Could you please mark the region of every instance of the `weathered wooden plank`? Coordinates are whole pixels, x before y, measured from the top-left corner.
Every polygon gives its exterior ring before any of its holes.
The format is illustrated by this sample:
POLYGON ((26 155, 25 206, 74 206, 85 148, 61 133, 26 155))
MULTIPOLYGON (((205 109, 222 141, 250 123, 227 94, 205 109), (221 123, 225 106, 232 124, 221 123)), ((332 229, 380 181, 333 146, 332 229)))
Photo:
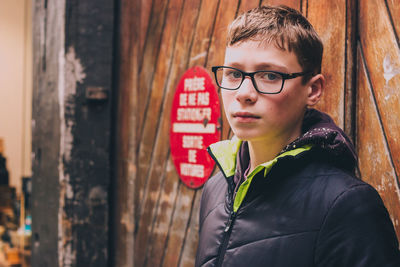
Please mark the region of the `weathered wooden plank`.
POLYGON ((43 102, 37 102, 39 111, 45 114, 35 113, 34 121, 40 129, 41 139, 33 140, 37 145, 34 151, 38 157, 33 175, 40 175, 39 179, 34 176, 34 221, 35 250, 32 261, 35 266, 93 266, 106 266, 108 262, 109 213, 110 153, 111 104, 112 104, 111 84, 114 19, 114 4, 109 1, 99 1, 95 3, 88 1, 73 2, 69 1, 36 1, 41 10, 39 24, 45 28, 40 30, 38 37, 40 58, 39 79, 35 90, 39 99, 44 98, 52 103, 46 103, 43 110, 43 102), (86 92, 100 88, 103 99, 93 98, 86 92), (59 208, 54 215, 55 207, 59 208), (57 220, 47 220, 54 217, 57 220), (47 246, 44 250, 41 244, 47 246))
POLYGON ((355 112, 356 78, 356 64, 357 46, 356 42, 357 34, 357 5, 356 1, 348 0, 346 6, 346 45, 345 82, 345 87, 344 126, 344 130, 347 135, 354 141, 355 124, 355 120, 356 116, 355 112))
POLYGON ((159 0, 154 0, 152 7, 152 11, 150 15, 150 21, 148 25, 146 40, 143 51, 143 61, 139 65, 139 73, 140 77, 139 82, 139 100, 140 98, 138 109, 138 129, 143 129, 143 122, 146 111, 147 105, 151 90, 151 84, 153 79, 153 75, 156 68, 156 64, 159 53, 160 42, 163 34, 164 25, 169 23, 165 23, 165 19, 167 7, 169 1, 159 0))
MULTIPOLYGON (((154 216, 154 209, 157 199, 158 193, 160 189, 160 178, 164 169, 159 167, 160 163, 165 165, 169 150, 167 145, 168 141, 169 131, 170 109, 175 89, 181 75, 186 68, 189 60, 189 54, 190 46, 194 34, 193 29, 196 25, 197 15, 193 15, 193 10, 199 11, 200 4, 200 0, 191 0, 184 2, 181 21, 177 38, 172 66, 169 78, 165 83, 167 89, 163 98, 163 106, 162 115, 160 118, 160 125, 157 131, 157 135, 153 157, 150 163, 151 168, 149 173, 148 184, 143 198, 144 202, 142 206, 139 224, 139 231, 137 236, 136 243, 144 247, 148 245, 148 238, 154 216)), ((142 255, 138 257, 137 265, 142 267, 145 251, 141 251, 142 255)))
POLYGON ((345 67, 346 53, 346 0, 333 1, 327 0, 308 0, 308 18, 311 23, 319 34, 324 44, 324 53, 322 65, 322 72, 326 79, 326 89, 320 102, 316 107, 330 114, 335 121, 340 127, 344 127, 344 90, 346 66, 345 67))
POLYGON ((134 198, 136 191, 135 183, 137 175, 137 119, 138 87, 138 62, 140 47, 138 40, 140 40, 141 6, 139 1, 122 0, 118 11, 119 15, 119 29, 117 56, 117 65, 118 81, 117 92, 118 90, 116 125, 116 152, 114 165, 116 166, 114 187, 112 185, 113 206, 110 210, 110 218, 114 227, 110 229, 113 247, 110 251, 111 265, 117 267, 128 267, 133 266, 134 260, 134 256, 132 252, 134 248, 135 211, 134 198))
POLYGON ((272 5, 270 6, 285 5, 294 8, 298 10, 301 10, 301 1, 299 0, 263 0, 262 3, 262 5, 272 5))
MULTIPOLYGON (((140 43, 138 50, 142 52, 146 41, 146 37, 148 28, 149 27, 151 10, 153 5, 154 0, 143 0, 139 1, 134 1, 140 3, 140 38, 139 37, 140 43)), ((143 53, 142 53, 138 55, 138 58, 141 58, 139 62, 142 62, 142 59, 143 53)), ((139 25, 135 24, 135 25, 139 26, 139 25)))
MULTIPOLYGON (((171 66, 174 53, 176 38, 179 27, 177 27, 181 14, 183 2, 182 0, 172 1, 168 7, 167 18, 168 23, 164 29, 164 33, 160 48, 162 51, 157 61, 153 82, 151 86, 150 105, 152 111, 146 115, 148 115, 142 126, 143 130, 143 133, 140 140, 140 147, 138 155, 138 168, 137 195, 135 201, 135 205, 138 210, 137 216, 140 216, 140 210, 146 190, 146 186, 149 173, 151 158, 153 154, 153 147, 156 140, 157 123, 159 122, 160 111, 166 85, 164 84, 168 77, 171 66)), ((139 86, 139 92, 141 89, 140 84, 139 86)), ((140 76, 140 80, 144 77, 140 76)))
POLYGON ((185 246, 183 249, 179 266, 186 267, 190 267, 194 266, 195 259, 196 255, 198 242, 199 224, 199 213, 200 203, 202 191, 198 190, 196 193, 192 210, 192 215, 189 224, 188 228, 188 232, 185 241, 185 246))
POLYGON ((59 166, 60 172, 60 197, 59 230, 60 260, 60 265, 106 266, 108 260, 109 196, 108 192, 110 184, 110 140, 112 93, 111 95, 112 80, 114 13, 114 3, 104 0, 94 2, 86 0, 76 2, 66 1, 65 32, 65 46, 64 62, 58 56, 57 61, 63 66, 64 76, 59 87, 61 110, 61 156, 62 160, 59 166), (90 98, 89 90, 99 88, 107 98, 102 99, 90 98))
POLYGON ((368 80, 366 67, 363 61, 361 53, 359 49, 358 58, 358 82, 357 86, 358 90, 357 103, 357 150, 359 157, 359 163, 361 178, 375 187, 381 196, 390 214, 398 236, 400 236, 400 193, 396 178, 396 174, 393 166, 383 130, 379 117, 380 115, 377 109, 371 85, 368 80))
MULTIPOLYGON (((397 34, 397 38, 400 38, 400 8, 399 1, 397 0, 387 0, 386 2, 388 6, 389 11, 391 15, 391 17, 393 21, 393 25, 397 34)), ((398 40, 399 42, 399 39, 398 40)))
MULTIPOLYGON (((213 32, 212 40, 207 58, 207 69, 211 69, 211 66, 218 65, 223 65, 225 52, 227 31, 227 27, 232 21, 234 19, 237 12, 238 2, 230 0, 221 0, 216 18, 214 33, 213 32)), ((222 119, 222 139, 227 139, 230 128, 225 115, 223 108, 221 113, 222 119)))
POLYGON ((245 1, 240 1, 238 12, 238 16, 239 15, 251 9, 259 6, 260 4, 260 0, 247 0, 245 1))
POLYGON ((32 255, 31 262, 32 266, 58 266, 58 223, 59 201, 59 172, 58 168, 60 151, 60 108, 58 92, 55 88, 59 82, 60 72, 58 61, 59 52, 64 50, 63 38, 64 34, 64 22, 61 18, 65 15, 65 5, 64 1, 51 2, 45 5, 44 1, 35 0, 33 8, 33 62, 34 66, 33 71, 32 122, 32 172, 32 245, 32 255), (53 218, 50 223, 48 218, 53 218))
POLYGON ((182 185, 179 192, 178 199, 176 205, 176 210, 173 217, 173 222, 169 231, 167 248, 166 246, 164 259, 162 265, 167 267, 172 266, 178 266, 181 254, 181 250, 183 249, 183 241, 185 237, 188 225, 188 221, 192 215, 193 198, 195 191, 183 185, 182 185))
POLYGON ((301 11, 303 15, 307 17, 308 15, 308 0, 301 0, 300 5, 300 11, 301 11))
MULTIPOLYGON (((176 189, 179 179, 173 165, 171 158, 168 157, 167 173, 165 178, 163 181, 163 186, 160 190, 161 194, 158 201, 160 202, 156 211, 155 220, 150 237, 150 247, 148 252, 146 266, 159 266, 162 260, 163 252, 168 234, 168 230, 171 225, 171 219, 172 213, 175 209, 175 197, 177 192, 176 189)), ((214 18, 217 9, 218 1, 210 0, 202 1, 199 15, 198 22, 195 28, 195 33, 193 43, 191 50, 189 66, 188 68, 195 65, 204 65, 214 24, 214 21, 209 19, 211 13, 214 18)), ((167 127, 169 124, 169 117, 163 122, 167 127)), ((165 106, 166 109, 170 109, 170 106, 165 106)), ((179 212, 191 212, 189 211, 176 211, 179 212)))
POLYGON ((361 45, 364 52, 365 60, 368 69, 375 70, 370 72, 370 76, 379 112, 381 115, 382 125, 386 135, 392 160, 398 177, 400 173, 400 119, 400 92, 399 88, 400 84, 400 52, 384 1, 369 1, 362 1, 359 3, 360 11, 359 28, 361 45))
POLYGON ((152 229, 149 243, 149 247, 145 264, 145 266, 161 266, 162 260, 165 250, 169 230, 172 223, 173 215, 176 209, 177 195, 181 185, 173 163, 171 157, 169 157, 166 169, 165 179, 163 180, 163 184, 157 206, 155 222, 152 229))
MULTIPOLYGON (((189 67, 199 65, 204 66, 210 46, 215 23, 216 14, 219 1, 213 0, 203 0, 202 2, 197 25, 195 30, 195 34, 190 56, 189 67)), ((209 70, 211 76, 211 70, 209 70)))
MULTIPOLYGON (((187 247, 197 247, 197 239, 190 238, 190 240, 186 239, 187 228, 183 228, 179 225, 189 225, 189 221, 192 217, 192 215, 195 216, 197 222, 197 213, 193 215, 193 210, 189 209, 182 209, 178 207, 183 203, 191 199, 193 203, 196 190, 189 190, 183 185, 181 185, 179 195, 176 204, 176 209, 174 213, 173 219, 168 232, 168 241, 165 248, 165 253, 163 262, 164 266, 177 266, 181 257, 180 253, 187 247)), ((217 8, 216 1, 213 3, 210 1, 203 1, 200 12, 198 22, 195 29, 196 33, 194 37, 193 44, 190 55, 190 59, 188 68, 198 65, 204 65, 206 57, 207 50, 214 25, 214 21, 209 19, 210 14, 216 15, 217 8)), ((194 258, 192 258, 192 263, 192 267, 194 263, 194 258)), ((175 173, 176 178, 172 177, 177 179, 177 175, 175 173)))

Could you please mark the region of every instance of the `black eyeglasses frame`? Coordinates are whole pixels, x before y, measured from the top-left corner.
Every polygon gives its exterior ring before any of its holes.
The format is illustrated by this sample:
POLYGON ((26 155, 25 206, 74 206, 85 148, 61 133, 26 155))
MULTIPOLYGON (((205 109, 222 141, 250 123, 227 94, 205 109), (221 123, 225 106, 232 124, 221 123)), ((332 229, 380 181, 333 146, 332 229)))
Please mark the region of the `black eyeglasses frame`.
POLYGON ((274 71, 266 71, 266 70, 251 72, 245 72, 237 68, 225 66, 213 66, 211 69, 214 74, 216 83, 217 83, 218 87, 219 87, 226 90, 235 90, 239 89, 243 82, 246 76, 250 76, 253 85, 257 92, 263 94, 278 94, 282 91, 284 86, 285 80, 291 79, 313 73, 309 71, 293 73, 285 73, 274 71), (258 89, 256 82, 254 78, 254 75, 261 72, 268 72, 281 75, 282 77, 282 84, 280 90, 276 92, 271 93, 269 92, 263 92, 258 89), (242 80, 237 88, 231 89, 233 88, 226 88, 220 85, 218 81, 217 73, 218 72, 216 71, 221 68, 226 68, 233 69, 242 73, 242 80))

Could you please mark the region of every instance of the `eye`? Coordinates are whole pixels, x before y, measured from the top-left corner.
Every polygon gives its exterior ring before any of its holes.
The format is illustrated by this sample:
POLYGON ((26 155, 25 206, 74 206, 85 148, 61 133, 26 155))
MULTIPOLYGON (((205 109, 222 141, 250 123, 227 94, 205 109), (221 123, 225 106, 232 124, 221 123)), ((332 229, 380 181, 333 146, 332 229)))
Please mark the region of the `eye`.
POLYGON ((258 73, 258 74, 256 78, 260 81, 263 82, 270 82, 268 83, 280 81, 282 79, 281 75, 278 74, 273 72, 262 72, 258 73))
POLYGON ((277 74, 273 73, 265 73, 263 76, 264 79, 272 81, 279 79, 279 76, 277 74))
POLYGON ((229 77, 227 78, 236 79, 240 79, 242 76, 241 72, 234 70, 230 70, 232 69, 228 70, 227 70, 225 74, 225 76, 229 77))

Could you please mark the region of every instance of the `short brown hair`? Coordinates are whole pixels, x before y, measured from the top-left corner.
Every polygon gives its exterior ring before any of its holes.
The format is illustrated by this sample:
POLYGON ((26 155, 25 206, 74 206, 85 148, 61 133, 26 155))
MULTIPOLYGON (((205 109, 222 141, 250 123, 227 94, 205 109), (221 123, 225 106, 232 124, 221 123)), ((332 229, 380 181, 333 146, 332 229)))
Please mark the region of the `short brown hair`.
POLYGON ((323 48, 322 41, 310 23, 299 11, 283 5, 273 7, 269 6, 263 6, 252 9, 238 16, 230 25, 228 29, 227 46, 231 46, 238 43, 248 40, 254 40, 269 43, 273 43, 280 49, 291 52, 292 50, 296 55, 298 60, 304 71, 310 71, 311 75, 303 78, 303 82, 307 81, 313 75, 321 72, 321 67, 323 48))

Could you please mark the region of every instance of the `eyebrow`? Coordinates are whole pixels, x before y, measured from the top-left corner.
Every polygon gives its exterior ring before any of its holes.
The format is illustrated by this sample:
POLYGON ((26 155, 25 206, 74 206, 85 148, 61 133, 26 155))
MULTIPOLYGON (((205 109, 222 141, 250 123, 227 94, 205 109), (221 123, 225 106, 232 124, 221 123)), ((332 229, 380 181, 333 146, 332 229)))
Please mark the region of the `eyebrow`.
MULTIPOLYGON (((261 63, 254 65, 254 67, 255 71, 268 70, 284 72, 289 72, 287 68, 285 66, 268 63, 261 63)), ((236 68, 244 70, 243 69, 243 65, 239 63, 235 62, 230 62, 232 63, 227 64, 227 66, 235 67, 236 68)))

